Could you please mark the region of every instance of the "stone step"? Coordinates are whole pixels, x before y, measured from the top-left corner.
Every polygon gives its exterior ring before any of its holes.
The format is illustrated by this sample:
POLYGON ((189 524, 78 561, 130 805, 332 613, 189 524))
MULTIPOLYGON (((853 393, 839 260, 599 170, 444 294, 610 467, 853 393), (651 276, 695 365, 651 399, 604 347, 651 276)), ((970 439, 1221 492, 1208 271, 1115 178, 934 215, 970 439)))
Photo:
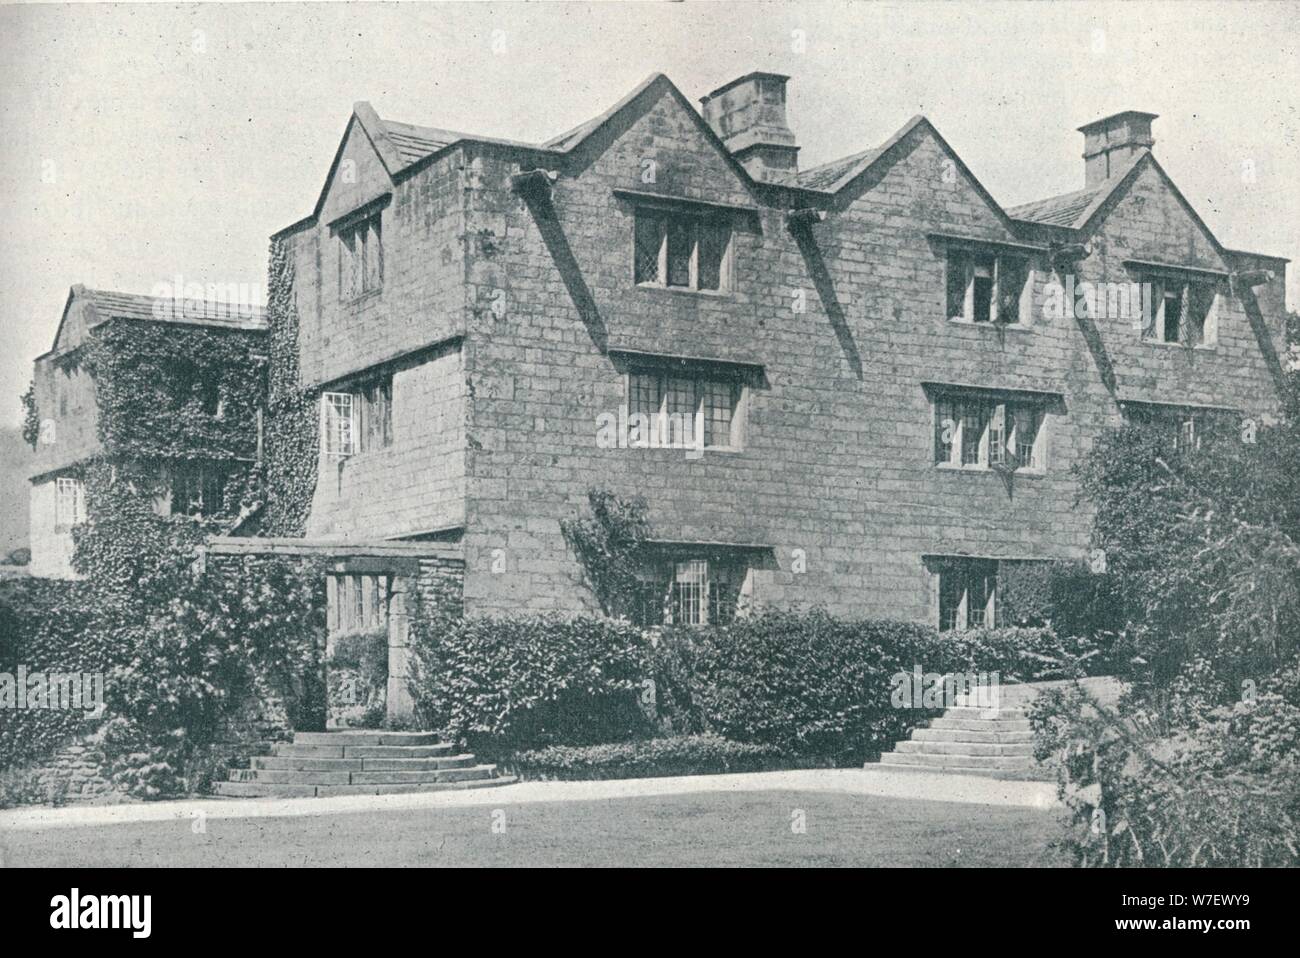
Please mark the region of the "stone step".
POLYGON ((315 797, 317 793, 317 785, 300 785, 272 784, 258 781, 244 782, 227 781, 215 783, 213 790, 216 795, 226 797, 279 797, 283 798, 300 797, 315 797))
POLYGON ((1014 757, 906 753, 895 751, 881 755, 881 765, 908 765, 930 767, 941 769, 952 767, 960 767, 990 769, 1026 769, 1034 764, 1031 757, 1012 756, 1014 757))
POLYGON ((1016 743, 1032 743, 1032 732, 983 731, 961 730, 934 728, 918 728, 913 730, 911 738, 915 741, 991 743, 1011 744, 1016 743))
POLYGON ((252 770, 326 771, 360 771, 363 767, 363 760, 359 759, 300 757, 302 756, 272 754, 271 756, 253 757, 251 761, 252 770))
POLYGON ((374 759, 406 759, 451 756, 456 752, 454 744, 444 742, 432 745, 344 746, 344 757, 349 758, 374 759))
POLYGON ((451 769, 475 766, 478 762, 473 754, 465 753, 464 754, 425 758, 406 758, 398 757, 368 758, 360 760, 364 771, 417 771, 451 769))
POLYGON ((317 785, 409 784, 427 782, 433 783, 490 778, 496 774, 496 765, 471 765, 463 767, 415 770, 331 770, 309 769, 305 770, 252 768, 230 770, 227 778, 232 782, 260 782, 272 784, 317 785))
POLYGON ((235 769, 230 771, 228 777, 231 782, 259 782, 273 784, 311 785, 338 784, 349 784, 353 773, 348 771, 296 770, 252 769, 235 769))
POLYGON ((298 745, 282 743, 273 746, 271 755, 278 757, 286 757, 324 759, 342 759, 344 749, 340 746, 328 746, 298 745))
POLYGON ((937 718, 931 721, 930 727, 937 729, 998 732, 1031 732, 1029 721, 1005 720, 985 720, 950 718, 946 717, 937 718))
POLYGON ((293 744, 342 747, 353 746, 428 746, 442 744, 438 733, 430 732, 396 732, 375 730, 367 731, 297 732, 294 736, 293 744))
POLYGON ((957 706, 946 709, 944 713, 944 718, 1004 721, 1028 721, 1028 715, 1026 710, 1019 708, 990 708, 957 706))
POLYGON ((351 758, 311 758, 275 755, 253 758, 251 764, 253 769, 307 771, 433 770, 471 766, 477 763, 473 754, 461 754, 427 758, 377 758, 373 759, 351 758))
POLYGON ((907 741, 897 743, 896 751, 900 753, 913 754, 988 756, 1015 756, 1032 757, 1032 744, 1011 744, 964 742, 907 741))
POLYGON ((496 765, 477 765, 461 768, 442 769, 434 771, 364 771, 351 773, 351 781, 346 784, 409 784, 427 782, 446 782, 482 779, 494 777, 496 773, 496 765))
POLYGON ((434 745, 408 746, 359 746, 309 745, 281 743, 272 747, 272 755, 279 757, 330 759, 346 758, 353 759, 389 758, 393 759, 442 757, 455 754, 455 746, 449 743, 441 743, 434 745))
POLYGON ((1054 781, 1054 774, 1041 766, 1034 766, 1024 769, 993 769, 962 766, 949 766, 942 768, 881 762, 887 764, 890 771, 910 774, 934 776, 937 780, 949 775, 968 775, 1003 780, 1036 781, 1054 781))
POLYGON ((317 797, 347 795, 390 794, 499 787, 512 784, 518 780, 513 776, 501 776, 495 778, 449 782, 432 782, 409 784, 317 785, 300 785, 259 782, 220 782, 215 784, 214 791, 218 796, 247 798, 258 797, 289 798, 296 797, 317 797))
POLYGON ((317 790, 318 796, 372 794, 398 794, 429 791, 460 790, 496 787, 515 783, 518 779, 514 776, 501 776, 492 778, 432 783, 395 783, 363 784, 340 786, 320 786, 317 790))

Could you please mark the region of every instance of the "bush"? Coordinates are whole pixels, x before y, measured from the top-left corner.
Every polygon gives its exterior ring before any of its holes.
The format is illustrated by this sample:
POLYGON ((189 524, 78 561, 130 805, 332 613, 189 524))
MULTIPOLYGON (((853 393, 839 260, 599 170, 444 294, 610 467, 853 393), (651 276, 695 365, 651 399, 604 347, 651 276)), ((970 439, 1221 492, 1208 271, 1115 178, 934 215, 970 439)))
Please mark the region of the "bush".
POLYGON ((8 564, 16 566, 25 566, 30 564, 31 556, 31 552, 29 548, 23 547, 12 549, 8 554, 6 560, 8 564))
POLYGON ((1106 673, 1110 663, 1108 636, 1096 641, 1078 636, 1063 639, 1049 628, 1012 628, 968 630, 944 633, 938 639, 944 664, 942 671, 971 672, 997 672, 1002 683, 1043 681, 1106 673))
POLYGON ((714 733, 580 747, 556 746, 516 754, 511 763, 513 770, 531 778, 597 779, 721 773, 764 770, 782 764, 785 755, 775 746, 730 741, 714 733))
POLYGON ((626 740, 647 734, 651 725, 639 702, 648 685, 650 644, 640 631, 625 623, 590 617, 533 617, 456 619, 414 624, 412 689, 418 711, 430 727, 446 729, 454 738, 466 740, 475 751, 493 755, 556 744, 583 745, 626 740))
POLYGON ((1300 649, 1300 421, 1293 419, 1247 432, 1234 416, 1224 425, 1208 429, 1196 450, 1172 450, 1167 431, 1145 424, 1131 424, 1100 439, 1080 475, 1082 492, 1096 507, 1094 542, 1104 553, 1115 587, 1113 605, 1127 624, 1132 679, 1151 689, 1166 688, 1190 660, 1204 658, 1228 687, 1272 672, 1300 649))
POLYGON ((998 583, 999 619, 1009 627, 1050 628, 1061 636, 1095 638, 1121 631, 1125 624, 1123 604, 1117 596, 1118 586, 1109 574, 1095 571, 1086 563, 1069 561, 1049 562, 1005 562, 1000 565, 998 583))
MULTIPOLYGON (((106 674, 130 652, 124 638, 129 635, 130 618, 118 604, 99 602, 85 583, 29 578, 0 580, 0 672, 15 674, 21 665, 30 672, 106 674)), ((88 711, 83 709, 0 709, 0 769, 41 760, 75 736, 88 730, 88 711)))
POLYGON ((1089 867, 1256 867, 1300 865, 1300 668, 1294 663, 1260 684, 1259 693, 1224 706, 1212 664, 1202 659, 1189 664, 1160 701, 1129 695, 1112 711, 1096 703, 1078 685, 1040 695, 1031 711, 1037 757, 1059 756, 1059 793, 1073 813, 1066 844, 1078 865, 1089 867))
POLYGON ((710 728, 732 740, 768 744, 792 755, 822 755, 841 765, 858 765, 899 739, 927 714, 918 709, 897 709, 890 704, 894 674, 910 672, 915 664, 936 657, 935 630, 920 625, 887 621, 840 622, 820 610, 808 613, 770 612, 737 620, 732 626, 708 631, 697 664, 700 674, 693 692, 710 728))

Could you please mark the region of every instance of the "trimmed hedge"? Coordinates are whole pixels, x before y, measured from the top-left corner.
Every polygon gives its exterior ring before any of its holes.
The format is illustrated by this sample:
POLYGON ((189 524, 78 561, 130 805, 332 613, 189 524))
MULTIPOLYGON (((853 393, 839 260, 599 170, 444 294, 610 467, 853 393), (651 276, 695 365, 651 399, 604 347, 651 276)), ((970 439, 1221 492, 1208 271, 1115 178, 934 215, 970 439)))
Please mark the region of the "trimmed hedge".
POLYGON ((492 756, 550 745, 584 745, 646 737, 653 728, 639 700, 648 687, 651 644, 640 630, 623 622, 587 617, 565 619, 555 616, 502 618, 464 618, 415 623, 411 686, 416 708, 429 727, 449 730, 452 735, 469 743, 474 752, 492 756))
POLYGON ((793 760, 812 758, 856 766, 902 739, 936 710, 894 707, 892 695, 898 673, 1001 672, 1003 679, 1055 677, 1069 672, 1070 651, 1081 647, 1077 641, 1062 642, 1046 629, 1018 629, 938 635, 930 626, 890 621, 844 621, 816 612, 768 612, 744 618, 725 628, 641 630, 624 622, 588 617, 567 619, 554 616, 416 621, 413 633, 412 689, 422 722, 468 744, 473 751, 498 759, 555 746, 586 746, 713 733, 729 741, 766 746, 793 760))
POLYGON ((691 637, 697 648, 690 691, 702 724, 732 740, 767 744, 793 755, 816 755, 831 758, 838 764, 856 765, 903 737, 929 712, 891 706, 892 676, 938 657, 933 630, 916 624, 886 621, 843 622, 816 610, 809 613, 771 612, 738 620, 730 627, 702 631, 691 637))
POLYGON ((589 746, 555 746, 516 754, 511 762, 512 770, 529 778, 580 780, 722 773, 764 770, 788 764, 788 757, 779 749, 770 745, 734 742, 714 733, 589 746))

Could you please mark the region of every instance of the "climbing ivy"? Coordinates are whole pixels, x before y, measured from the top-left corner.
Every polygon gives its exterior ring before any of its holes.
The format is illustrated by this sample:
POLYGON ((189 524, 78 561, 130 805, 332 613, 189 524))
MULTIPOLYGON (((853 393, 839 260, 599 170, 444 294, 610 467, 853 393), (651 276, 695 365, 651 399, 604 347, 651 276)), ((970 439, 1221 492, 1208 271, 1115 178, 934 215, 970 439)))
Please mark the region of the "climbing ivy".
POLYGON ((295 270, 291 252, 282 240, 276 239, 271 244, 268 283, 268 311, 270 364, 268 378, 268 414, 266 419, 264 464, 267 501, 266 534, 274 536, 302 536, 317 480, 318 441, 315 396, 302 388, 299 373, 298 340, 299 321, 294 292, 295 270))
POLYGON ((257 421, 264 394, 265 359, 259 356, 258 334, 248 331, 118 321, 104 325, 87 342, 80 360, 95 381, 99 436, 108 455, 134 458, 181 459, 253 459, 257 450, 257 421))
POLYGON ((587 494, 591 517, 580 516, 561 520, 561 532, 579 560, 591 588, 606 615, 618 617, 630 615, 638 587, 637 573, 650 532, 645 501, 641 497, 625 500, 607 491, 592 488, 587 494))
POLYGON ((22 427, 22 438, 35 450, 39 439, 40 427, 39 409, 35 395, 35 385, 33 381, 21 398, 24 409, 24 419, 22 427))

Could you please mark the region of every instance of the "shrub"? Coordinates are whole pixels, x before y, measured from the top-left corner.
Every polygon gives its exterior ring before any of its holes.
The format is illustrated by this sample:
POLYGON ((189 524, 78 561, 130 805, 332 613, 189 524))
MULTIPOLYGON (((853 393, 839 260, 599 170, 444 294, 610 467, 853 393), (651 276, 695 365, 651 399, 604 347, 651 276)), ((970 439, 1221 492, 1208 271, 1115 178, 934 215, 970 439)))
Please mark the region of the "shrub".
POLYGON ((582 745, 625 740, 647 733, 651 726, 639 703, 647 681, 650 644, 639 630, 625 623, 590 617, 566 619, 555 616, 457 619, 414 624, 412 689, 418 711, 431 727, 447 729, 455 738, 467 740, 476 752, 492 755, 556 744, 582 745))
POLYGON ((1096 637, 1121 631, 1125 624, 1122 604, 1116 597, 1117 585, 1109 574, 1094 571, 1087 563, 1070 561, 1049 562, 1007 562, 1000 565, 998 585, 999 619, 1009 627, 1051 628, 1059 635, 1069 637, 1096 637))
POLYGON ((251 696, 273 697, 282 703, 295 730, 323 730, 325 705, 323 649, 324 623, 322 574, 316 564, 278 560, 230 566, 196 581, 132 643, 134 653, 129 662, 115 670, 108 685, 110 711, 133 721, 155 742, 165 741, 182 728, 192 742, 213 742, 229 714, 251 696))
POLYGON ((642 563, 642 551, 650 533, 645 500, 640 498, 624 500, 609 492, 593 489, 587 493, 591 516, 566 519, 561 522, 562 533, 582 565, 587 580, 603 611, 612 616, 630 615, 640 585, 637 575, 642 563))
POLYGON ((1201 659, 1189 664, 1159 702, 1129 695, 1114 711, 1097 704, 1078 685, 1040 695, 1031 711, 1037 757, 1060 756, 1059 792, 1073 813, 1065 844, 1079 865, 1087 867, 1255 867, 1300 865, 1300 670, 1294 663, 1260 684, 1259 695, 1224 706, 1211 664, 1201 659))
POLYGON ((999 671, 1004 681, 1074 674, 1096 655, 1084 640, 1062 641, 1045 629, 1010 629, 938 635, 928 626, 890 621, 841 621, 820 612, 768 612, 745 617, 726 627, 710 629, 666 628, 643 631, 622 622, 594 618, 520 617, 417 622, 413 631, 412 691, 424 722, 470 744, 475 751, 496 757, 553 746, 580 746, 713 733, 731 741, 762 745, 791 757, 814 756, 844 765, 858 765, 904 737, 935 710, 894 707, 895 676, 920 666, 926 673, 999 671))
POLYGON ((31 556, 30 548, 20 547, 10 551, 7 556, 7 563, 16 566, 25 566, 30 564, 31 556))
POLYGON ((512 769, 530 778, 595 779, 720 773, 764 770, 783 763, 784 754, 774 746, 730 741, 716 734, 701 734, 630 742, 577 747, 555 746, 516 754, 511 761, 512 769))
POLYGON ((1102 438, 1086 461, 1081 476, 1082 492, 1096 507, 1094 537, 1116 584, 1113 604, 1125 617, 1134 679, 1154 689, 1166 687, 1189 660, 1204 658, 1229 686, 1272 672, 1300 649, 1300 422, 1293 418, 1275 426, 1247 430, 1237 420, 1208 431, 1196 450, 1171 450, 1167 430, 1133 423, 1102 438))
POLYGON ((1027 682, 1070 678, 1083 675, 1105 674, 1109 664, 1109 645, 1077 636, 1064 639, 1048 628, 1014 628, 966 630, 944 633, 937 639, 944 671, 971 672, 998 672, 1001 682, 1027 682))
MULTIPOLYGON (((85 583, 27 578, 0 580, 0 671, 15 674, 21 665, 30 672, 107 673, 130 652, 122 639, 130 634, 131 619, 117 603, 99 601, 85 583)), ((87 709, 0 709, 0 768, 38 761, 75 736, 89 729, 87 709)))
POLYGON ((771 744, 792 755, 824 755, 839 764, 857 765, 905 735, 926 713, 891 706, 892 676, 908 671, 936 650, 933 630, 921 625, 887 621, 841 622, 820 611, 807 613, 769 612, 737 620, 732 626, 712 631, 699 665, 701 674, 695 693, 711 728, 731 740, 771 744))

